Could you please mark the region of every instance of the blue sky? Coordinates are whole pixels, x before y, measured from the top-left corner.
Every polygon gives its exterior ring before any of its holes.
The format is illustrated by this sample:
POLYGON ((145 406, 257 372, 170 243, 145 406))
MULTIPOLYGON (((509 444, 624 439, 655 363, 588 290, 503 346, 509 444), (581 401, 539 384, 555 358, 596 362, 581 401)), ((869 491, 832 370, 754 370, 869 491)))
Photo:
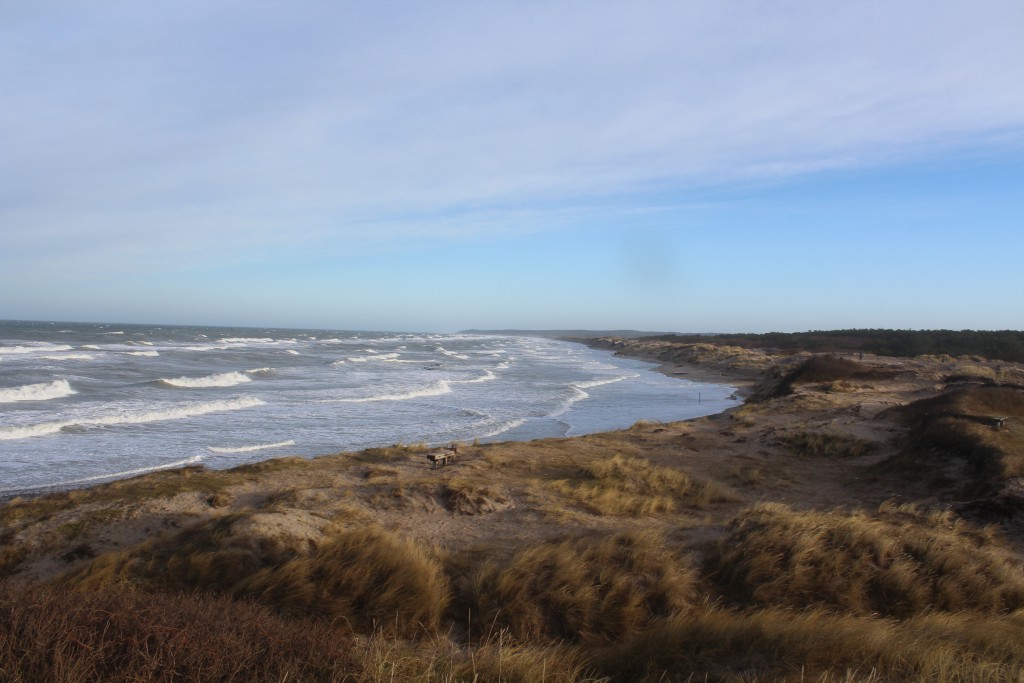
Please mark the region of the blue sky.
POLYGON ((1024 278, 1024 2, 956 2, 600 2, 152 2, 0 1, 0 318, 447 331, 472 327, 613 328, 676 331, 782 331, 847 327, 1023 329, 1024 278))

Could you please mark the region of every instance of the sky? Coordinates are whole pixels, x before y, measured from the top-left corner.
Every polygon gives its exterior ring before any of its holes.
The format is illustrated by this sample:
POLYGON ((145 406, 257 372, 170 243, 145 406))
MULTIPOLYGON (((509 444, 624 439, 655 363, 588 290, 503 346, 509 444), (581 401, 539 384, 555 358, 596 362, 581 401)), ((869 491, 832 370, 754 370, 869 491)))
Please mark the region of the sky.
POLYGON ((1024 3, 1019 0, 821 2, 817 0, 559 1, 222 1, 0 0, 0 319, 236 325, 364 330, 451 331, 469 328, 616 329, 687 332, 754 332, 873 327, 908 329, 1024 329, 1024 3))

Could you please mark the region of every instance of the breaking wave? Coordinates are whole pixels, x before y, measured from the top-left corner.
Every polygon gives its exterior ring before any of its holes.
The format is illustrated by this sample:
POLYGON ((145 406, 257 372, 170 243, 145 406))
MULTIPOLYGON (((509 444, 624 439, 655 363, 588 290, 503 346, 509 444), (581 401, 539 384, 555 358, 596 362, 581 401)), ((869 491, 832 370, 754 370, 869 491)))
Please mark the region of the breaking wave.
POLYGON ((580 389, 587 389, 605 385, 619 382, 630 378, 630 376, 618 376, 618 377, 598 379, 588 381, 574 382, 573 386, 580 389))
POLYGON ((524 418, 520 418, 504 422, 491 431, 478 435, 477 438, 488 438, 497 436, 503 433, 521 426, 528 421, 524 418))
POLYGON ((211 446, 206 449, 212 452, 224 454, 233 453, 240 453, 285 447, 295 445, 293 439, 276 443, 261 444, 239 447, 215 447, 211 446))
POLYGON ((64 351, 69 351, 74 348, 68 345, 41 344, 30 346, 23 345, 11 346, 0 346, 0 354, 19 355, 37 353, 48 353, 64 351))
POLYGON ((41 359, 58 361, 67 360, 92 360, 94 356, 87 354, 75 354, 56 355, 51 355, 41 356, 41 359))
POLYGON ((191 377, 165 378, 158 380, 160 383, 179 388, 219 388, 235 386, 239 384, 251 382, 253 377, 267 377, 276 373, 276 369, 269 367, 264 367, 247 370, 243 372, 235 372, 219 373, 201 377, 191 377))
POLYGON ((158 351, 152 350, 147 351, 138 351, 126 352, 126 355, 138 356, 147 357, 155 357, 160 355, 158 351))
POLYGON ((357 398, 333 399, 325 401, 331 403, 363 403, 387 401, 401 401, 422 398, 434 397, 448 394, 452 392, 450 380, 441 380, 425 388, 397 394, 381 394, 373 396, 357 398))
POLYGON ((48 435, 74 428, 84 428, 130 424, 140 424, 161 421, 183 419, 219 412, 238 410, 265 405, 265 401, 252 397, 243 397, 231 400, 187 404, 162 410, 130 413, 121 413, 68 420, 9 427, 0 427, 0 440, 9 440, 48 435))
POLYGON ((6 403, 22 401, 39 401, 60 398, 76 394, 67 380, 56 380, 48 383, 31 384, 8 389, 0 389, 0 403, 6 403))

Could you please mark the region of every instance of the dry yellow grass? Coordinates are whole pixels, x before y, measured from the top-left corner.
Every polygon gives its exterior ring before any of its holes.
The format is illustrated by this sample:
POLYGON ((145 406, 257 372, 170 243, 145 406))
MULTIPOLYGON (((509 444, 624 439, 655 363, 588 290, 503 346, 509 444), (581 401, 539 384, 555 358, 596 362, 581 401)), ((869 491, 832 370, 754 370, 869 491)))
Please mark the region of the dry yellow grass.
POLYGON ((877 518, 862 512, 798 512, 779 504, 765 504, 742 513, 731 525, 725 537, 707 560, 707 570, 727 601, 740 604, 793 606, 824 605, 858 613, 876 613, 905 616, 933 610, 999 613, 1024 607, 1024 573, 1013 555, 997 543, 990 533, 971 529, 948 513, 923 513, 908 507, 883 506, 877 518))
POLYGON ((616 680, 648 683, 702 680, 715 681, 848 680, 946 682, 977 681, 1019 681, 1024 674, 1024 650, 1019 646, 1024 636, 1024 613, 993 617, 974 614, 924 614, 902 622, 879 617, 832 614, 822 610, 797 611, 775 608, 750 612, 709 609, 678 614, 627 641, 596 655, 596 669, 616 680))
POLYGON ((593 460, 579 468, 575 476, 556 481, 553 485, 556 490, 582 505, 589 511, 597 514, 639 516, 676 511, 681 505, 702 509, 713 503, 730 499, 729 493, 721 487, 695 478, 678 469, 653 465, 643 458, 616 455, 608 459, 593 460))
POLYGON ((463 585, 472 613, 473 624, 480 631, 507 629, 522 641, 553 639, 613 640, 636 632, 658 617, 689 606, 696 597, 696 573, 686 561, 665 549, 665 540, 659 534, 631 532, 598 539, 566 540, 536 545, 516 553, 507 566, 488 560, 463 585))

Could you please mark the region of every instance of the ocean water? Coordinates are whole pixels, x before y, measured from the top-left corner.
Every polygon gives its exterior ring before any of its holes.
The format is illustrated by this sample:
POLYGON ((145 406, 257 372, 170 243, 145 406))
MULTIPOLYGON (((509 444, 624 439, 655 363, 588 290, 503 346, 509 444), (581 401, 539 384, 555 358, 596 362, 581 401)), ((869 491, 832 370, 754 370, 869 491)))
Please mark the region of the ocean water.
POLYGON ((77 486, 194 462, 219 469, 282 455, 313 456, 398 443, 518 440, 583 434, 626 427, 641 419, 672 421, 716 413, 734 405, 734 387, 669 378, 653 371, 653 364, 568 342, 534 337, 56 323, 0 321, 0 493, 53 486, 77 486))

